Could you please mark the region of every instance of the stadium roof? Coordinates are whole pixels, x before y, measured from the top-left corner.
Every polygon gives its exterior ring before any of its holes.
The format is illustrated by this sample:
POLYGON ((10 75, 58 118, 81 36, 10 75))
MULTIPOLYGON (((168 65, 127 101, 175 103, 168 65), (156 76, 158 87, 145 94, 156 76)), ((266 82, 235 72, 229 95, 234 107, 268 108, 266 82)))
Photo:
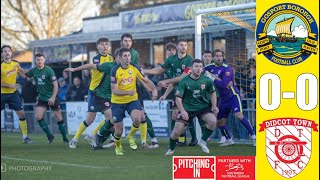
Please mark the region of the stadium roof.
MULTIPOLYGON (((195 30, 195 20, 187 20, 185 21, 181 21, 169 22, 165 23, 133 28, 129 29, 113 30, 97 32, 86 32, 80 31, 63 37, 41 40, 33 41, 29 43, 29 48, 44 47, 74 44, 94 43, 98 38, 102 37, 106 37, 113 41, 118 41, 123 33, 131 33, 135 40, 140 39, 153 39, 174 36, 187 35, 194 34, 195 30)), ((203 23, 207 23, 207 26, 203 29, 202 33, 211 32, 219 32, 236 29, 243 28, 254 32, 256 17, 255 7, 254 9, 249 9, 237 11, 233 11, 225 13, 220 13, 208 15, 202 20, 207 20, 207 22, 203 21, 203 23)))
MULTIPOLYGON (((91 43, 95 42, 98 38, 102 37, 106 37, 113 41, 120 40, 121 35, 124 33, 131 33, 135 39, 148 39, 161 38, 170 36, 174 36, 190 34, 194 34, 194 20, 189 21, 185 21, 181 22, 170 23, 159 25, 154 25, 149 27, 137 28, 133 29, 135 30, 126 29, 115 31, 96 32, 90 33, 81 33, 69 35, 63 37, 41 40, 33 41, 29 43, 29 48, 44 47, 62 45, 74 44, 87 43, 91 43)), ((225 24, 221 24, 219 25, 215 24, 214 28, 211 28, 210 32, 216 32, 234 29, 239 28, 236 26, 225 26, 225 24)))

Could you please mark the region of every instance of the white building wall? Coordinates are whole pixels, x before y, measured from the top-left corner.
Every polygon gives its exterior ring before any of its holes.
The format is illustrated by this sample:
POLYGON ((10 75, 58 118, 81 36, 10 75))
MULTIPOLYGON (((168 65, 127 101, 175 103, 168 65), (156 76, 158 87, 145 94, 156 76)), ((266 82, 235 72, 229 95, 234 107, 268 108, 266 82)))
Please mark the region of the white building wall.
POLYGON ((84 20, 83 23, 83 32, 86 33, 98 32, 109 31, 120 30, 121 28, 121 22, 119 16, 112 16, 114 17, 109 17, 96 19, 92 19, 84 20))

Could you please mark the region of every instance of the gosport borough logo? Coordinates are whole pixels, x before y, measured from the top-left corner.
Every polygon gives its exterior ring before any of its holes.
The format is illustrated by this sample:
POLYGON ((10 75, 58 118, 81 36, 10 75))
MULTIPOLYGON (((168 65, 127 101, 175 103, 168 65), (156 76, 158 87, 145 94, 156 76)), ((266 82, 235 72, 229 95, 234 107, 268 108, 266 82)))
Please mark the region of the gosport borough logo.
POLYGON ((307 59, 312 53, 316 54, 318 49, 318 30, 316 21, 308 10, 296 4, 288 3, 284 3, 273 6, 263 14, 258 23, 256 31, 256 35, 257 53, 259 54, 263 53, 269 60, 277 64, 288 66, 300 63, 307 59))

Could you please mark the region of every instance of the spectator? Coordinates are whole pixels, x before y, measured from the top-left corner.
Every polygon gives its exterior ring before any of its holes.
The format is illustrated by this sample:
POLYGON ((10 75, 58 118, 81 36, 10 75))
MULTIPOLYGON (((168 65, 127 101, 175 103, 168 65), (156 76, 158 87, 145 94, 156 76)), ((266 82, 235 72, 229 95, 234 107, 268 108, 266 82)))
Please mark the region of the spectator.
POLYGON ((66 99, 66 95, 68 88, 68 86, 64 78, 60 77, 58 80, 59 86, 58 93, 58 97, 61 103, 61 109, 64 110, 66 109, 66 104, 65 106, 66 99))
POLYGON ((243 69, 241 65, 237 65, 234 67, 233 65, 234 75, 235 82, 237 86, 240 90, 241 81, 242 77, 242 69, 243 69))
POLYGON ((70 88, 69 86, 67 93, 66 98, 67 101, 84 101, 85 94, 86 95, 88 94, 87 89, 83 86, 79 77, 75 77, 73 80, 73 84, 70 88))
POLYGON ((256 98, 256 65, 254 64, 253 63, 250 67, 250 73, 249 77, 250 85, 250 91, 248 93, 248 98, 256 98))
POLYGON ((254 58, 250 58, 248 61, 249 66, 255 65, 255 63, 256 63, 254 58))
POLYGON ((63 72, 63 78, 68 85, 69 85, 69 73, 64 71, 63 72))
MULTIPOLYGON (((24 103, 32 103, 36 102, 37 95, 37 91, 36 87, 33 83, 33 79, 28 77, 24 84, 22 88, 22 96, 24 103)), ((24 105, 24 110, 27 111, 33 111, 33 105, 24 105)))
POLYGON ((89 70, 83 70, 83 77, 82 84, 84 87, 89 88, 90 83, 91 79, 91 74, 89 70))
POLYGON ((241 69, 240 84, 240 88, 243 89, 243 90, 246 95, 249 90, 249 84, 250 84, 248 80, 249 73, 249 69, 245 67, 244 67, 242 68, 241 69))

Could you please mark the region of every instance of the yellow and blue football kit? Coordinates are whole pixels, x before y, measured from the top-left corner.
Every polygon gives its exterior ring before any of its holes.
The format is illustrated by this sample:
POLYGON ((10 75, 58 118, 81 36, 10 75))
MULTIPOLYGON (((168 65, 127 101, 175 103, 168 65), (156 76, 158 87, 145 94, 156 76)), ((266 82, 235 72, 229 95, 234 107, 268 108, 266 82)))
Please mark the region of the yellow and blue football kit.
MULTIPOLYGON (((23 109, 21 100, 15 88, 3 87, 1 87, 1 109, 2 111, 5 107, 5 103, 9 104, 9 108, 14 110, 19 111, 23 109)), ((1 83, 3 83, 11 85, 15 85, 16 83, 17 76, 19 67, 19 62, 11 59, 10 63, 4 62, 6 61, 1 61, 1 83)))
MULTIPOLYGON (((23 108, 21 100, 18 93, 15 88, 1 87, 1 109, 2 111, 5 107, 6 102, 8 104, 10 109, 12 109, 16 111, 20 111, 24 109, 23 108)), ((18 72, 20 66, 18 61, 14 60, 12 60, 8 63, 4 61, 1 61, 1 83, 9 84, 11 85, 15 85, 18 72)), ((29 143, 33 142, 27 137, 27 123, 25 118, 24 117, 20 117, 20 119, 19 123, 21 131, 23 135, 24 143, 29 143)))
POLYGON ((142 108, 138 100, 137 88, 136 86, 137 78, 144 79, 144 75, 142 74, 141 70, 138 65, 132 64, 131 64, 125 69, 119 64, 112 69, 111 76, 111 83, 113 84, 117 84, 119 90, 126 91, 134 90, 134 94, 133 96, 127 95, 120 96, 113 93, 111 97, 112 107, 111 109, 113 114, 114 120, 116 122, 121 122, 125 116, 125 111, 126 111, 130 114, 132 110, 142 110, 142 108))

